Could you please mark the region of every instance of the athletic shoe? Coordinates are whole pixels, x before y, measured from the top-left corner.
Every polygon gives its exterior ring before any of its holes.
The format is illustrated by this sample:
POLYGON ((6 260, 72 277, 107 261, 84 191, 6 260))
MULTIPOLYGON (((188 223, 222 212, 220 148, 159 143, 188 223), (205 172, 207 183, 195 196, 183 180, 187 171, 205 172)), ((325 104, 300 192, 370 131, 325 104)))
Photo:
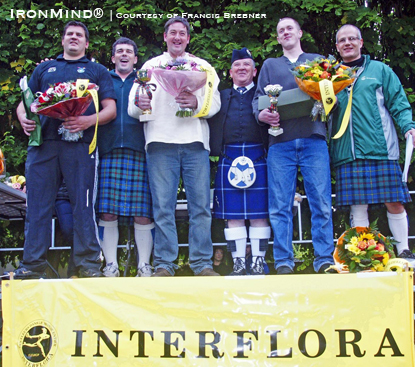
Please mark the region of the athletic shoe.
POLYGON ((172 275, 169 271, 164 268, 157 268, 155 272, 150 276, 153 277, 167 277, 172 276, 172 275))
POLYGON ((334 269, 333 268, 329 269, 332 264, 328 263, 326 263, 322 265, 318 271, 318 273, 323 274, 328 274, 332 273, 333 274, 337 274, 338 272, 334 269))
POLYGON ((233 276, 239 276, 246 275, 245 261, 241 258, 239 257, 237 257, 232 260, 234 260, 233 271, 228 275, 233 276))
POLYGON ((253 260, 251 264, 251 275, 265 275, 264 268, 264 264, 265 260, 264 257, 258 256, 254 257, 253 256, 253 260))
POLYGON ((277 275, 293 274, 293 270, 288 266, 283 266, 285 265, 281 266, 276 269, 277 271, 277 275))
POLYGON ((103 273, 98 269, 81 269, 79 272, 79 278, 89 278, 104 277, 103 273))
MULTIPOLYGON (((46 279, 47 277, 46 273, 45 272, 41 272, 33 271, 22 266, 20 267, 19 267, 13 271, 13 279, 18 279, 22 280, 29 279, 46 279)), ((5 272, 4 275, 10 279, 10 273, 12 272, 5 272)))
POLYGON ((415 266, 415 254, 410 251, 411 250, 405 249, 398 255, 398 258, 402 258, 408 261, 411 265, 411 266, 415 266))
POLYGON ((141 265, 137 270, 137 277, 151 277, 153 273, 152 268, 149 264, 145 263, 141 263, 140 265, 141 265))
POLYGON ((112 262, 110 263, 109 263, 104 267, 103 271, 102 271, 105 277, 119 277, 120 275, 118 267, 116 263, 112 262))

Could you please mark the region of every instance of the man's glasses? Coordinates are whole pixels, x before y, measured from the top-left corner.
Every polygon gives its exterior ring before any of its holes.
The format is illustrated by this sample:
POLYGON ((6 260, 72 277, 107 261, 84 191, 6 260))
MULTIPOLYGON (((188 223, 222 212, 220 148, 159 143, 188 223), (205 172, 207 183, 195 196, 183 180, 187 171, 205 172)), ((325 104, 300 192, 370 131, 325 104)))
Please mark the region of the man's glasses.
POLYGON ((340 39, 339 38, 338 44, 343 44, 347 42, 347 41, 351 42, 355 42, 361 39, 358 37, 345 37, 340 39))

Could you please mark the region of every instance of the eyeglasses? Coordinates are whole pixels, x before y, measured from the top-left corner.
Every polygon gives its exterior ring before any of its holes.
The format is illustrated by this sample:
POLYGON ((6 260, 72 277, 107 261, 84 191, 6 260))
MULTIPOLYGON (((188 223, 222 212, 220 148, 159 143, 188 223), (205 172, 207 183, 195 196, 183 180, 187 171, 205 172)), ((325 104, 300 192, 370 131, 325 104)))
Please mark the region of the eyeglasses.
POLYGON ((347 42, 347 41, 351 42, 355 42, 361 39, 358 37, 345 37, 340 39, 339 38, 338 44, 343 44, 347 42))

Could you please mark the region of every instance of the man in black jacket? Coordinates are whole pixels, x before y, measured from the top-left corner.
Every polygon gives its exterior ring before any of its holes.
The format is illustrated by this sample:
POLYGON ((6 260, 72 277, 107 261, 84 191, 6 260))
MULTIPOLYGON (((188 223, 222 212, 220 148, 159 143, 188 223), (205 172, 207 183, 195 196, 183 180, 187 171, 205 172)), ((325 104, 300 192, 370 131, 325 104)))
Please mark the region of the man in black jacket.
POLYGON ((248 49, 233 50, 230 74, 234 84, 232 88, 221 91, 221 110, 210 120, 211 136, 211 155, 220 155, 219 164, 215 182, 215 188, 213 208, 213 217, 227 220, 227 228, 225 228, 225 237, 228 243, 228 249, 232 254, 234 263, 232 275, 246 275, 245 256, 248 236, 251 243, 253 258, 250 272, 255 275, 264 275, 264 259, 270 235, 270 227, 268 223, 268 199, 266 153, 264 139, 268 136, 257 123, 252 110, 252 101, 255 90, 253 79, 257 72, 254 61, 248 49), (247 218, 250 222, 249 235, 245 225, 247 218))

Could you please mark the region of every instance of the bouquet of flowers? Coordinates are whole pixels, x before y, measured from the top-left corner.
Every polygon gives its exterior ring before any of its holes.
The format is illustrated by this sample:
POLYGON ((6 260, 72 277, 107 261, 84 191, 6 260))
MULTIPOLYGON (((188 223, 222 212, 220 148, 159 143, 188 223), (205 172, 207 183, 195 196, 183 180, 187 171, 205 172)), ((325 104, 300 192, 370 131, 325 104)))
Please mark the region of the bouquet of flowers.
MULTIPOLYGON (((90 91, 100 89, 95 83, 88 83, 87 87, 81 92, 83 96, 79 96, 76 82, 67 81, 67 82, 56 83, 44 92, 37 92, 35 101, 31 105, 31 111, 37 114, 42 115, 61 120, 71 116, 81 116, 89 107, 93 99, 90 91)), ((63 140, 70 141, 76 141, 83 136, 83 132, 71 133, 61 125, 58 130, 59 134, 63 134, 63 140)))
POLYGON ((21 191, 26 192, 26 180, 24 176, 18 175, 14 175, 16 176, 11 176, 7 178, 4 182, 7 185, 13 188, 21 191))
POLYGON ((296 66, 292 71, 299 88, 311 97, 316 101, 311 113, 314 122, 320 114, 322 121, 327 121, 327 116, 334 104, 334 94, 338 93, 349 85, 353 83, 355 76, 355 69, 338 63, 331 54, 328 58, 318 58, 296 66), (322 89, 326 93, 322 94, 322 89), (329 90, 332 92, 327 92, 329 90))
POLYGON ((376 220, 367 227, 353 227, 346 230, 338 240, 335 251, 333 255, 335 261, 341 271, 354 273, 362 271, 384 271, 386 265, 390 259, 395 257, 393 250, 393 243, 396 242, 389 237, 382 236, 377 229, 376 220))
MULTIPOLYGON (((206 69, 194 62, 191 62, 184 58, 176 58, 176 59, 168 62, 167 64, 154 68, 152 73, 157 81, 165 91, 175 97, 177 97, 181 92, 186 91, 193 93, 204 86, 207 78, 206 69)), ((179 106, 175 116, 182 117, 191 117, 194 113, 194 109, 182 108, 179 106)))

